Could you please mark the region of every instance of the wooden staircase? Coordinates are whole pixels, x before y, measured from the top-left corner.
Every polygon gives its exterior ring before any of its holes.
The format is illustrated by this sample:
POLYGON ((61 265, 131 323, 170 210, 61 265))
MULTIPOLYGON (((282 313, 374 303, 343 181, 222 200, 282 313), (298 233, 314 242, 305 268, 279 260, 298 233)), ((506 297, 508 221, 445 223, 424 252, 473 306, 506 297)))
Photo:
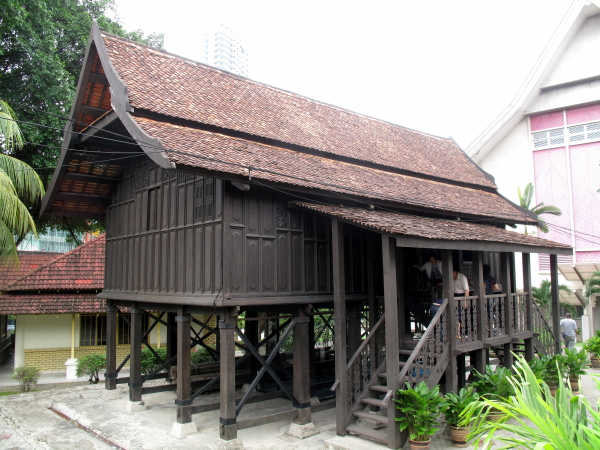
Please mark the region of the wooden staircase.
MULTIPOLYGON (((428 386, 432 387, 438 384, 449 362, 449 347, 446 337, 446 309, 444 305, 438 312, 423 335, 420 340, 414 340, 412 334, 403 337, 399 350, 399 358, 400 386, 388 386, 388 369, 385 359, 373 373, 352 407, 346 430, 351 435, 357 436, 387 445, 389 440, 389 433, 396 431, 389 428, 390 418, 395 417, 395 410, 391 415, 388 408, 395 408, 394 394, 398 388, 404 387, 406 382, 414 385, 424 380, 428 386)), ((348 370, 357 370, 350 364, 355 362, 354 356, 348 365, 348 370)), ((397 427, 394 422, 391 427, 397 427)))

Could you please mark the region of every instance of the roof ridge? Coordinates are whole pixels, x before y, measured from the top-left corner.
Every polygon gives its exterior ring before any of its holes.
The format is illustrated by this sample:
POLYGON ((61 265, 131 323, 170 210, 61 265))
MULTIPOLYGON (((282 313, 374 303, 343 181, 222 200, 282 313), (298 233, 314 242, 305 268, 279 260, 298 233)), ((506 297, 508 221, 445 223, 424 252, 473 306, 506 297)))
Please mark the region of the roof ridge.
POLYGON ((3 291, 10 291, 10 287, 17 284, 23 280, 31 276, 68 257, 76 253, 81 251, 94 243, 97 243, 98 239, 105 237, 107 233, 103 233, 98 236, 68 252, 64 253, 63 255, 58 257, 36 269, 15 280, 9 284, 4 287, 3 291))
POLYGON ((105 35, 118 40, 124 41, 156 53, 167 58, 176 58, 196 64, 215 72, 238 78, 244 81, 269 89, 277 91, 292 97, 297 97, 328 107, 333 108, 339 111, 400 128, 425 136, 454 143, 459 148, 458 144, 450 137, 445 137, 432 134, 382 119, 368 115, 316 99, 285 89, 223 70, 205 63, 201 62, 173 53, 144 44, 127 39, 101 30, 101 35, 105 35))

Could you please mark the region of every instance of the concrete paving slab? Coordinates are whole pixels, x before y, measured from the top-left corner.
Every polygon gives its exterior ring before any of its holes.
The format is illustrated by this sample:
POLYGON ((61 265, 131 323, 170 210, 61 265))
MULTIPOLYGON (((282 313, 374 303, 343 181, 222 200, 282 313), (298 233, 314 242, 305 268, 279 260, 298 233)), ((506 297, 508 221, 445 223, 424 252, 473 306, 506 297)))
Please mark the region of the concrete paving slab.
MULTIPOLYGON (((198 432, 179 438, 171 434, 172 426, 175 421, 174 392, 157 393, 143 396, 146 410, 127 415, 124 408, 128 400, 126 386, 118 388, 119 398, 108 402, 102 399, 103 385, 90 385, 64 389, 55 389, 0 397, 0 450, 21 449, 26 450, 49 449, 63 449, 92 450, 120 447, 127 450, 179 449, 202 450, 217 450, 217 440, 219 436, 218 410, 192 416, 198 432), (114 445, 109 446, 102 438, 114 445)), ((282 421, 238 431, 238 436, 246 450, 272 450, 277 449, 312 450, 384 450, 385 446, 352 436, 341 437, 335 436, 335 415, 331 409, 312 414, 312 421, 318 434, 304 439, 298 439, 287 434, 290 426, 290 421, 282 421)), ((289 399, 273 399, 268 401, 247 404, 242 411, 240 418, 249 418, 267 412, 278 412, 289 408, 289 399)), ((431 448, 435 450, 447 450, 454 449, 447 431, 444 426, 434 437, 431 448)), ((582 378, 582 393, 593 403, 597 402, 599 393, 591 375, 582 378)), ((201 396, 195 403, 200 404, 218 401, 218 391, 201 396)), ((589 369, 590 374, 600 375, 600 369, 589 369)), ((497 441, 492 448, 501 446, 497 441)))

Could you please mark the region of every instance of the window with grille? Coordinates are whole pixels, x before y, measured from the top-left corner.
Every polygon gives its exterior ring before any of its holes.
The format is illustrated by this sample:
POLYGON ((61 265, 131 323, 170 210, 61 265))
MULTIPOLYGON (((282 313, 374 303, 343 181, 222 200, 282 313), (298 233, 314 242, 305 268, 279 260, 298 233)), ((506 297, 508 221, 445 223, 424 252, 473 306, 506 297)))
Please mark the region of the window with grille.
MULTIPOLYGON (((129 345, 130 341, 131 331, 130 333, 131 314, 127 313, 118 314, 117 325, 117 343, 122 344, 129 345)), ((148 328, 148 322, 147 318, 144 313, 142 316, 142 335, 146 332, 148 328)))
POLYGON ((568 127, 569 139, 569 143, 576 143, 588 141, 599 140, 600 138, 600 122, 595 122, 586 124, 571 126, 568 127))
POLYGON ((81 315, 80 342, 80 346, 93 346, 106 345, 106 315, 81 315))
POLYGON ((563 128, 558 128, 554 129, 532 133, 533 139, 533 145, 535 149, 542 148, 564 145, 565 141, 563 128))

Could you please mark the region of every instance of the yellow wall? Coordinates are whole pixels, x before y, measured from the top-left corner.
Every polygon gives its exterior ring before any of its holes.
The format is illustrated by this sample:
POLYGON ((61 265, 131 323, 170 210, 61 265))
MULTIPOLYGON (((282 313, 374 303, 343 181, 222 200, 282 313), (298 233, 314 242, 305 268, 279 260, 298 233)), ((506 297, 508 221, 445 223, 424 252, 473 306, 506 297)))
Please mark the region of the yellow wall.
MULTIPOLYGON (((70 346, 61 348, 29 349, 24 349, 24 357, 25 365, 35 367, 45 372, 52 371, 66 371, 65 362, 70 358, 71 350, 70 346)), ((106 350, 105 346, 88 346, 84 347, 75 347, 75 357, 78 358, 88 354, 97 353, 105 354, 106 350)), ((129 345, 119 345, 117 348, 117 365, 129 354, 129 345)), ((128 361, 126 367, 130 366, 128 361)))

